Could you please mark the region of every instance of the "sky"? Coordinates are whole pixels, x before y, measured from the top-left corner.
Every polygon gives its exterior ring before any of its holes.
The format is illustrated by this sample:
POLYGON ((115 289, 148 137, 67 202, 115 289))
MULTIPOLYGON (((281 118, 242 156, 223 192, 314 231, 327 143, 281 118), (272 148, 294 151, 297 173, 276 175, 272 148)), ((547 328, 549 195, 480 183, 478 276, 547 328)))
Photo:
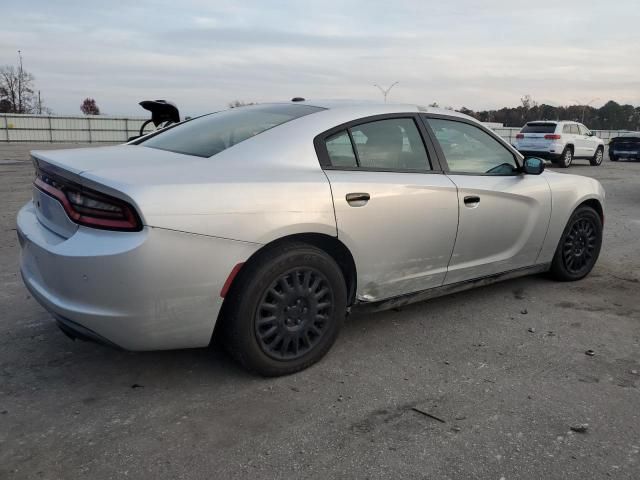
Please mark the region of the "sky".
POLYGON ((476 110, 519 105, 521 97, 528 93, 535 101, 552 105, 583 104, 601 105, 608 100, 640 105, 640 0, 597 1, 445 0, 236 1, 192 0, 106 0, 26 0, 3 3, 0 9, 0 65, 15 64, 18 50, 22 52, 24 68, 33 74, 46 105, 58 114, 77 114, 83 98, 94 97, 103 114, 147 116, 137 102, 146 99, 167 99, 176 103, 184 115, 196 115, 225 108, 233 99, 249 102, 283 101, 298 95, 310 99, 383 99, 375 84, 385 87, 399 81, 389 94, 389 101, 470 108, 476 110))

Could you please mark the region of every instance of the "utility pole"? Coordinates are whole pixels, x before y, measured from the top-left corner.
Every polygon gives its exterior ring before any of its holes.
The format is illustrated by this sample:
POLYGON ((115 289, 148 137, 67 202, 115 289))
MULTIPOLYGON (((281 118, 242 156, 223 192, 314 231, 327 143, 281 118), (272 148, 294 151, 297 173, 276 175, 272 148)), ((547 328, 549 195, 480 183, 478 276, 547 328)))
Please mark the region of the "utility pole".
POLYGON ((583 105, 582 112, 581 123, 585 124, 584 123, 584 119, 586 108, 592 104, 594 102, 600 99, 601 98, 597 97, 587 102, 589 103, 584 104, 578 100, 574 99, 573 101, 577 102, 579 105, 583 105))
POLYGON ((21 52, 22 51, 18 50, 19 65, 18 84, 18 112, 16 113, 23 113, 22 106, 22 91, 23 69, 23 64, 22 59, 21 52))
POLYGON ((392 88, 400 82, 397 81, 393 83, 386 89, 383 88, 377 84, 372 85, 376 87, 382 92, 384 99, 384 103, 388 102, 387 101, 387 97, 392 88))
POLYGON ((39 89, 38 91, 38 114, 42 114, 41 101, 41 94, 39 89))

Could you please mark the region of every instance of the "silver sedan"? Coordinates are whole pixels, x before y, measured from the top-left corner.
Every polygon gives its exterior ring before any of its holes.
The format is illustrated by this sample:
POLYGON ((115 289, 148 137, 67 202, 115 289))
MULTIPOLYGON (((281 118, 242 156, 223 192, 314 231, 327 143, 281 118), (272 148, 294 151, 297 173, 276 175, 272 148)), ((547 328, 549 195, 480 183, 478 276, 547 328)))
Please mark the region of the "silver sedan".
POLYGON ((198 117, 117 147, 31 152, 36 172, 32 200, 18 212, 18 230, 21 246, 21 271, 26 286, 68 335, 134 350, 170 349, 207 346, 215 335, 246 368, 263 375, 280 375, 300 370, 319 360, 332 345, 350 308, 383 309, 526 274, 548 271, 559 281, 579 280, 590 272, 599 255, 604 217, 604 190, 594 179, 546 171, 538 158, 525 158, 476 120, 456 112, 416 106, 346 102, 293 101, 244 107, 198 117))

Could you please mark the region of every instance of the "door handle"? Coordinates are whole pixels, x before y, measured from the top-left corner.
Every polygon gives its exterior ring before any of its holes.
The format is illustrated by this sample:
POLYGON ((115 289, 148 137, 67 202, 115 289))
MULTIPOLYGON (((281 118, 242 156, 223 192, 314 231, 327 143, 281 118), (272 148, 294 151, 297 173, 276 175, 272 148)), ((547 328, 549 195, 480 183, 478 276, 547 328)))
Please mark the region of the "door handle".
POLYGON ((346 200, 349 205, 353 207, 360 207, 365 205, 370 199, 370 195, 367 193, 347 193, 346 196, 346 200))
POLYGON ((477 207, 480 201, 480 197, 478 196, 466 196, 465 195, 464 200, 465 205, 471 208, 477 207))

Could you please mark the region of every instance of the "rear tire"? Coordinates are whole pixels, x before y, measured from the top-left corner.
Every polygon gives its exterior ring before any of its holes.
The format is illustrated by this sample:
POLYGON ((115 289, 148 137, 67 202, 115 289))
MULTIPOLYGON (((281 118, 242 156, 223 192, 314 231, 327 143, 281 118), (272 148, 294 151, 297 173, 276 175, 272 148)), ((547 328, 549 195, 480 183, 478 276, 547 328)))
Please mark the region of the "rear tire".
POLYGON ((552 263, 550 271, 555 279, 561 281, 575 281, 583 278, 590 273, 598 258, 600 252, 602 240, 602 220, 594 209, 586 205, 577 208, 571 216, 564 230, 556 250, 552 263))
POLYGON ((226 300, 223 315, 223 332, 226 349, 247 369, 263 376, 279 376, 293 373, 306 368, 320 360, 332 346, 344 321, 347 303, 347 290, 341 270, 332 257, 316 247, 300 242, 286 242, 264 251, 241 271, 226 300))
POLYGON ((573 151, 571 147, 567 146, 563 151, 560 158, 558 162, 558 166, 562 168, 568 168, 571 164, 573 160, 573 151))
POLYGON ((603 160, 604 156, 604 148, 602 147, 598 147, 594 155, 590 160, 590 164, 593 166, 600 166, 603 160))

